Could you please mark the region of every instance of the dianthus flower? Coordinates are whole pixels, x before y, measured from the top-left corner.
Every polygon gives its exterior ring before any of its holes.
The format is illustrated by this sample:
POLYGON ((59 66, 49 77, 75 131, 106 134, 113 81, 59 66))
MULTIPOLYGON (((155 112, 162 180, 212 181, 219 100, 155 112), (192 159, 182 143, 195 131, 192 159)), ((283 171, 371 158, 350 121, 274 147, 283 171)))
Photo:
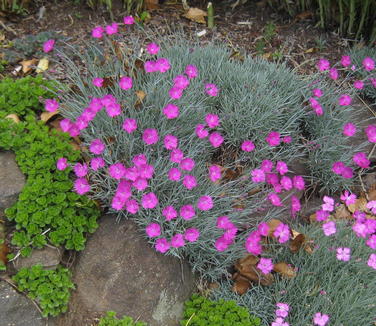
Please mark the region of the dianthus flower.
POLYGON ((351 65, 351 60, 350 56, 349 56, 345 55, 347 56, 342 56, 341 61, 341 63, 343 67, 347 67, 351 65))
POLYGON ((220 166, 215 165, 211 165, 209 168, 209 177, 212 182, 216 182, 217 180, 221 179, 221 170, 220 166))
POLYGON ((148 128, 149 129, 145 129, 142 136, 143 141, 148 145, 152 145, 156 143, 157 143, 159 138, 158 133, 156 129, 152 129, 148 128))
POLYGON ((173 104, 167 104, 163 109, 163 114, 165 115, 167 119, 173 119, 178 117, 179 115, 179 107, 173 104))
POLYGON ((217 250, 217 251, 221 252, 226 250, 229 246, 230 244, 231 243, 222 236, 215 241, 215 245, 214 245, 217 250))
POLYGON ((62 129, 63 132, 67 132, 72 125, 72 122, 68 119, 65 119, 61 120, 59 124, 61 129, 62 129))
POLYGON ((281 186, 287 191, 291 190, 293 187, 293 183, 290 177, 286 176, 283 176, 280 181, 281 186))
POLYGON ((181 217, 185 220, 189 220, 193 218, 195 215, 195 211, 193 206, 191 205, 185 205, 181 207, 179 213, 181 217))
POLYGON ((76 163, 73 168, 74 172, 77 177, 82 177, 86 176, 88 172, 88 168, 87 164, 83 163, 84 164, 78 163, 76 163))
POLYGON ((192 159, 188 157, 183 159, 182 159, 180 163, 180 168, 183 170, 187 171, 191 171, 195 166, 195 161, 192 159))
POLYGON ((188 78, 192 79, 198 76, 198 70, 196 66, 192 65, 187 65, 185 69, 185 73, 188 77, 188 78))
POLYGON ((330 62, 328 60, 324 59, 320 59, 317 64, 317 69, 318 67, 319 71, 325 71, 329 69, 330 67, 330 62))
POLYGON ((357 196, 355 194, 351 194, 350 192, 346 190, 343 194, 342 193, 340 199, 345 202, 346 206, 348 206, 355 203, 357 196))
POLYGON ((170 153, 170 161, 174 162, 175 163, 179 163, 183 160, 184 156, 183 152, 178 148, 177 149, 173 149, 170 153))
POLYGON ((147 180, 143 178, 137 177, 137 179, 132 183, 133 187, 140 191, 141 191, 145 190, 148 186, 148 182, 147 180))
POLYGON ((369 201, 366 206, 369 210, 370 209, 373 214, 376 214, 376 201, 374 200, 370 201, 369 201))
POLYGON ((55 112, 59 107, 59 103, 54 99, 46 99, 45 102, 45 110, 49 112, 55 112))
POLYGON ((152 238, 153 237, 158 237, 161 233, 161 228, 159 224, 155 223, 152 223, 148 225, 145 230, 147 235, 152 238))
POLYGON ((80 130, 82 130, 86 128, 87 128, 87 127, 89 123, 85 117, 81 116, 79 116, 76 120, 76 124, 75 122, 76 127, 80 130))
POLYGON ((158 204, 158 199, 156 195, 152 192, 145 194, 142 196, 141 203, 143 208, 147 209, 151 209, 155 208, 158 204))
POLYGON ((195 177, 191 175, 185 175, 183 179, 183 185, 189 190, 191 190, 197 186, 197 181, 195 177))
POLYGON ((371 254, 367 262, 367 265, 372 268, 376 270, 376 254, 371 254))
POLYGON ((119 180, 124 176, 126 170, 122 163, 116 163, 109 166, 109 173, 111 177, 116 179, 119 180))
POLYGON ((88 121, 92 121, 95 118, 96 114, 95 110, 91 109, 93 108, 88 107, 84 109, 81 115, 82 118, 88 121))
POLYGON ((248 238, 245 244, 246 251, 256 256, 261 254, 262 252, 262 247, 258 241, 251 239, 250 241, 249 238, 248 238))
POLYGON ((279 185, 279 178, 277 174, 273 173, 269 173, 267 174, 266 175, 266 182, 269 184, 274 186, 279 185))
POLYGON ((103 27, 99 26, 97 26, 93 28, 91 33, 92 37, 97 38, 102 38, 104 31, 103 27))
POLYGON ((273 146, 278 146, 280 143, 281 142, 280 135, 278 132, 273 131, 271 132, 270 132, 266 138, 266 141, 270 146, 275 147, 273 146))
POLYGON ((61 171, 65 170, 68 166, 68 162, 66 158, 59 158, 57 161, 56 165, 57 169, 61 171))
POLYGON ((364 68, 366 71, 370 71, 374 70, 375 66, 375 62, 372 58, 368 57, 366 57, 362 62, 362 64, 364 68))
POLYGON ((350 260, 351 256, 350 251, 351 253, 351 249, 349 248, 337 248, 336 253, 337 251, 336 257, 338 260, 345 261, 345 262, 350 260))
POLYGON ((129 213, 134 214, 136 214, 138 212, 139 208, 139 206, 136 200, 132 199, 128 200, 127 200, 125 204, 126 205, 126 209, 129 213))
POLYGON ((153 43, 151 43, 147 45, 146 49, 149 54, 154 55, 158 54, 158 53, 160 49, 161 48, 157 45, 159 44, 153 43))
POLYGON ((135 182, 134 181, 140 176, 139 169, 136 167, 125 168, 124 178, 127 180, 135 182))
POLYGON ((376 143, 376 125, 368 125, 366 129, 365 128, 365 132, 368 138, 368 141, 372 143, 376 143))
POLYGON ((76 193, 80 195, 84 195, 85 193, 89 192, 91 188, 88 182, 85 178, 77 178, 74 183, 74 189, 76 193))
POLYGON ((205 120, 209 128, 214 128, 219 126, 220 122, 218 115, 214 114, 208 114, 205 116, 205 120))
POLYGON ((285 136, 282 138, 282 142, 288 144, 290 144, 292 141, 292 137, 290 136, 285 136))
POLYGON ((178 87, 175 86, 173 87, 169 90, 169 94, 172 99, 180 99, 183 94, 183 89, 182 89, 178 87))
POLYGON ((324 196, 323 198, 324 204, 322 204, 322 210, 326 211, 331 212, 334 210, 334 200, 333 198, 328 196, 324 196))
POLYGON ((137 154, 139 155, 135 155, 132 160, 133 164, 137 167, 141 167, 143 165, 147 164, 147 159, 145 154, 137 154))
POLYGON ((241 149, 246 152, 250 152, 254 150, 255 148, 255 146, 253 142, 249 140, 245 140, 241 145, 241 149))
POLYGON ((159 58, 155 63, 155 69, 160 72, 163 73, 167 72, 171 67, 169 60, 165 58, 159 58))
POLYGON ((362 80, 358 80, 353 83, 354 88, 358 89, 360 90, 364 88, 364 82, 362 80))
POLYGON ((313 96, 320 98, 323 94, 323 91, 321 89, 317 88, 313 89, 312 92, 313 96))
POLYGON ((276 320, 272 322, 271 326, 289 326, 289 323, 284 321, 284 319, 280 317, 278 317, 275 319, 276 320))
POLYGON ((340 175, 342 174, 345 167, 345 164, 343 162, 339 161, 335 162, 334 162, 332 166, 332 170, 335 174, 340 175))
POLYGON ((108 115, 108 116, 113 117, 117 116, 121 114, 121 108, 120 104, 116 103, 113 103, 106 106, 106 111, 108 115))
POLYGON ((118 31, 118 24, 115 22, 114 21, 111 25, 107 25, 105 28, 105 30, 108 35, 112 35, 117 33, 118 31))
POLYGON ((47 53, 53 50, 55 42, 55 40, 51 39, 49 40, 45 42, 44 42, 43 46, 43 50, 46 54, 47 53))
POLYGON ((119 87, 124 90, 128 90, 128 89, 132 88, 133 84, 133 81, 131 77, 124 76, 120 78, 119 83, 119 87))
POLYGON ((367 155, 363 152, 359 152, 355 154, 354 153, 353 160, 359 167, 363 168, 367 168, 369 167, 371 162, 368 160, 367 155))
POLYGON ((263 160, 261 164, 261 170, 262 170, 266 173, 271 172, 273 168, 273 166, 274 166, 272 161, 268 160, 263 160))
POLYGON ((211 196, 208 196, 206 195, 199 198, 197 204, 197 208, 203 211, 207 211, 213 208, 214 205, 211 196))
POLYGON ((348 136, 346 137, 350 137, 353 136, 356 132, 356 126, 352 123, 346 123, 343 127, 343 135, 348 136))
POLYGON ((261 222, 258 226, 257 230, 261 236, 267 236, 269 232, 270 227, 269 226, 266 222, 261 222))
POLYGON ((365 223, 358 221, 352 226, 352 228, 353 230, 358 237, 365 238, 367 237, 368 233, 367 225, 365 223))
POLYGON ((166 219, 168 221, 175 219, 177 216, 178 215, 177 212, 173 206, 167 206, 162 210, 162 214, 166 219))
POLYGON ((125 25, 131 25, 135 23, 135 18, 134 20, 133 16, 127 16, 125 17, 124 17, 123 21, 125 25))
POLYGON ((257 263, 257 268, 260 269, 263 274, 268 274, 272 271, 274 266, 271 259, 267 258, 260 258, 258 265, 257 263))
POLYGON ((195 133, 200 139, 205 138, 209 135, 209 134, 208 130, 205 129, 205 125, 201 124, 198 124, 195 129, 195 133))
POLYGON ((181 171, 177 168, 171 168, 168 172, 168 176, 169 180, 174 181, 179 181, 181 177, 181 171))
POLYGON ((71 123, 70 128, 69 126, 68 132, 71 137, 76 137, 80 134, 80 130, 76 124, 75 123, 71 123))
POLYGON ((271 205, 278 206, 282 206, 282 204, 281 200, 277 194, 275 193, 271 193, 267 196, 268 200, 273 204, 271 205))
POLYGON ((205 85, 205 90, 207 95, 214 97, 218 95, 219 91, 218 87, 215 84, 209 83, 205 85))
POLYGON ((226 229, 224 230, 231 228, 234 224, 229 220, 228 216, 221 216, 217 218, 216 227, 222 229, 226 229))
POLYGON ((185 231, 184 236, 185 240, 186 240, 190 242, 194 242, 198 240, 200 233, 198 229, 194 228, 190 228, 185 231))
POLYGON ((255 169, 251 171, 252 180, 254 183, 265 182, 265 180, 266 176, 264 171, 260 169, 255 169))
POLYGON ((329 77, 334 80, 337 80, 339 76, 338 70, 335 68, 331 68, 329 71, 329 77))
POLYGON ((92 80, 92 84, 97 87, 103 87, 104 79, 102 78, 97 77, 92 80))
POLYGON ((185 241, 183 235, 181 234, 175 234, 171 239, 171 246, 175 248, 179 248, 184 246, 185 245, 185 241))
POLYGON ((287 242, 290 238, 290 231, 289 226, 283 223, 280 223, 276 228, 274 232, 273 233, 274 237, 278 238, 279 243, 283 243, 287 242))
POLYGON ((165 253, 170 249, 170 245, 166 238, 159 238, 161 239, 157 239, 155 245, 156 251, 163 253, 165 253))
POLYGON ((301 210, 301 204, 299 198, 293 195, 291 198, 291 210, 292 216, 296 216, 294 215, 301 210))
POLYGON ((115 210, 119 211, 122 210, 125 204, 125 200, 124 200, 119 196, 115 195, 112 199, 111 203, 111 207, 115 210))
POLYGON ((372 234, 366 242, 366 245, 371 248, 371 249, 376 250, 376 236, 374 233, 373 236, 372 234))
POLYGON ((288 167, 286 163, 282 161, 278 161, 276 164, 276 168, 277 172, 281 175, 283 175, 288 172, 288 167))
POLYGON ((345 178, 349 179, 353 177, 353 171, 351 167, 347 167, 348 166, 344 167, 344 168, 341 175, 342 175, 343 178, 345 178))
POLYGON ((351 95, 346 94, 342 94, 344 95, 341 95, 338 101, 339 105, 342 106, 347 106, 351 104, 352 100, 350 96, 351 95))
POLYGON ((209 141, 213 147, 217 148, 218 147, 223 143, 224 139, 222 135, 218 132, 212 132, 209 137, 209 141))
POLYGON ((329 321, 329 316, 327 314, 323 314, 320 312, 318 312, 314 315, 313 320, 314 324, 318 326, 326 326, 329 321))
POLYGON ((190 83, 188 79, 183 75, 177 75, 173 80, 174 83, 174 87, 184 90, 185 89, 189 86, 190 83))
POLYGON ((90 147, 90 152, 94 154, 98 155, 102 154, 105 148, 105 144, 99 139, 94 139, 91 143, 89 149, 90 147))
POLYGON ((102 100, 99 98, 92 98, 92 99, 89 103, 89 107, 96 113, 100 111, 103 107, 102 100))
POLYGON ((322 225, 323 231, 326 236, 329 236, 335 234, 337 230, 336 229, 336 225, 334 221, 330 221, 326 223, 325 223, 322 225))
POLYGON ((149 73, 153 72, 158 71, 157 67, 156 62, 152 61, 146 61, 144 65, 145 72, 149 73))
POLYGON ((151 179, 153 176, 154 171, 154 167, 151 165, 145 164, 138 167, 139 176, 146 179, 151 179))
POLYGON ((164 145, 167 150, 169 150, 176 149, 178 146, 178 139, 177 137, 170 134, 164 137, 164 145))
POLYGON ((288 316, 289 308, 290 308, 288 304, 284 303, 277 303, 276 306, 277 306, 276 315, 278 317, 286 318, 288 316))

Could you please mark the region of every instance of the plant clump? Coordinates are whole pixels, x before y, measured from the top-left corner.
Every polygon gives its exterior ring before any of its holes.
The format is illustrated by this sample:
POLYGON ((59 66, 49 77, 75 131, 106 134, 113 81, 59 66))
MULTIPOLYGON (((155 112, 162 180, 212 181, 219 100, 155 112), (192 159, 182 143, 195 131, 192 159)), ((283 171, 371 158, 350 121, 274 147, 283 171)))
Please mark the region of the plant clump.
POLYGON ((112 311, 108 311, 104 317, 100 318, 98 326, 145 326, 148 324, 138 321, 134 321, 132 317, 127 316, 123 316, 123 318, 119 319, 116 316, 116 312, 112 311))

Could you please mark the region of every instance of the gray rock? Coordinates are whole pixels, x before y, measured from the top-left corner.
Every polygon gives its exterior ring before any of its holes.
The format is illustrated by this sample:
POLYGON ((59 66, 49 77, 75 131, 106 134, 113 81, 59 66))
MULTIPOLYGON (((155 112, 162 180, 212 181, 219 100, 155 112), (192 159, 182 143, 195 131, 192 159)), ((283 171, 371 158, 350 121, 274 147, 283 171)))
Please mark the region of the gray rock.
POLYGON ((46 269, 56 269, 60 262, 63 254, 63 249, 50 246, 47 246, 41 249, 33 249, 31 255, 27 257, 23 257, 19 256, 13 263, 16 270, 18 270, 24 267, 28 268, 38 264, 40 264, 46 269))
POLYGON ((16 162, 14 153, 6 151, 7 152, 0 152, 0 217, 4 216, 4 210, 12 206, 17 200, 18 196, 22 189, 25 183, 25 178, 18 167, 16 162))
POLYGON ((32 301, 22 294, 19 293, 12 287, 7 283, 3 281, 0 281, 0 322, 1 326, 45 326, 46 324, 40 313, 35 306, 32 301))
POLYGON ((184 301, 188 299, 194 290, 195 279, 186 263, 172 257, 162 255, 156 252, 139 233, 137 225, 131 221, 123 221, 116 223, 115 218, 111 216, 103 217, 99 228, 88 241, 85 250, 80 253, 74 272, 74 281, 77 289, 72 294, 69 312, 58 322, 58 326, 78 325, 90 325, 90 316, 97 317, 109 310, 117 311, 119 317, 126 315, 148 323, 148 326, 177 326, 182 315, 184 301))

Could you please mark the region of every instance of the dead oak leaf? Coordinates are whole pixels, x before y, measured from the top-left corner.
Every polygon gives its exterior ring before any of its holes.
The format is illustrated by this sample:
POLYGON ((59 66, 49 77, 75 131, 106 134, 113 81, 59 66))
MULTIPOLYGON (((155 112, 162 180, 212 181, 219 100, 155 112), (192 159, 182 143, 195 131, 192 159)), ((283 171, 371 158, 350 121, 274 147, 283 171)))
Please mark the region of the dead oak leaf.
POLYGON ((25 74, 29 72, 34 69, 35 65, 38 63, 38 59, 34 58, 30 60, 24 60, 20 62, 20 63, 22 67, 22 72, 25 74))
POLYGON ((248 279, 239 274, 237 275, 236 275, 234 284, 232 288, 232 290, 233 292, 239 294, 237 295, 241 295, 245 294, 252 285, 248 279))
POLYGON ((282 276, 282 277, 292 279, 290 278, 294 278, 296 276, 296 272, 294 268, 290 265, 284 262, 280 262, 275 264, 274 263, 273 270, 278 273, 282 276))
POLYGON ((189 10, 182 16, 192 21, 203 24, 206 24, 206 21, 204 17, 208 16, 206 15, 208 14, 204 11, 198 8, 189 8, 189 10))
POLYGON ((362 197, 361 197, 357 199, 355 203, 347 206, 348 210, 352 213, 353 213, 356 211, 363 211, 363 212, 367 211, 367 206, 366 208, 367 202, 366 198, 362 197))

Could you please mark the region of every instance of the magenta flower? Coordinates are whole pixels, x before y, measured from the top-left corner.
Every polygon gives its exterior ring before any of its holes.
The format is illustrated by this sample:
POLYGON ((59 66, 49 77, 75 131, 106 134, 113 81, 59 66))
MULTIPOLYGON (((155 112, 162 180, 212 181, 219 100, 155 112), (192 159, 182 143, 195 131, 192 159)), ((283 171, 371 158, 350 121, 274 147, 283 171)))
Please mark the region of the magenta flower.
POLYGON ((236 236, 238 229, 233 225, 232 227, 226 230, 225 231, 222 236, 224 240, 228 241, 230 245, 231 244, 232 244, 236 236))
POLYGON ((185 220, 189 220, 193 218, 195 215, 195 211, 193 206, 191 205, 185 205, 181 207, 179 213, 181 217, 185 220))
POLYGON ((169 60, 165 58, 159 58, 155 63, 155 68, 162 73, 164 73, 168 71, 171 67, 169 60))
POLYGON ((245 140, 245 142, 244 140, 241 146, 241 149, 246 152, 250 152, 254 150, 255 148, 255 146, 253 142, 249 140, 245 140))
POLYGON ((281 142, 280 135, 278 132, 273 131, 271 132, 270 132, 266 138, 266 141, 270 146, 275 147, 273 146, 278 146, 280 143, 281 142))
POLYGON ((376 270, 376 254, 371 254, 367 262, 367 265, 372 268, 376 270))
POLYGON ((213 182, 215 182, 221 179, 221 170, 220 166, 216 165, 211 165, 209 168, 209 179, 213 182))
POLYGON ((205 129, 205 125, 201 124, 198 124, 195 129, 195 134, 201 139, 206 138, 209 134, 208 130, 205 129))
POLYGON ((142 136, 143 141, 148 145, 152 145, 156 143, 157 143, 159 138, 158 133, 156 129, 152 129, 148 128, 149 129, 145 129, 142 136))
POLYGON ((94 154, 98 155, 102 154, 105 148, 105 144, 99 139, 94 139, 91 143, 89 149, 90 147, 90 152, 92 152, 94 154))
POLYGON ((111 207, 115 210, 119 211, 122 210, 125 204, 125 200, 124 200, 119 196, 115 195, 112 199, 111 203, 111 207))
POLYGON ((137 121, 134 119, 132 119, 126 118, 122 126, 125 131, 130 134, 136 130, 137 128, 137 121))
POLYGON ((102 87, 103 85, 104 79, 102 78, 97 77, 92 80, 92 84, 97 87, 102 87))
POLYGON ((193 242, 197 241, 200 235, 200 233, 198 229, 194 228, 190 228, 185 231, 184 236, 185 240, 187 240, 189 242, 193 242))
POLYGON ((178 139, 177 137, 170 134, 169 134, 164 137, 164 145, 167 150, 169 150, 176 149, 178 146, 178 139))
POLYGON ((146 179, 151 179, 153 176, 154 171, 154 167, 151 165, 146 164, 138 167, 139 176, 146 179))
POLYGON ((106 107, 106 112, 108 116, 113 117, 117 116, 121 114, 121 108, 120 104, 116 103, 112 103, 107 106, 106 107))
POLYGON ((258 264, 257 263, 257 268, 260 269, 263 274, 268 274, 272 271, 274 266, 271 259, 267 258, 260 258, 260 260, 258 264))
POLYGON ((82 118, 87 121, 91 121, 95 118, 96 114, 96 113, 92 108, 88 107, 86 108, 85 108, 81 115, 82 118))
POLYGON ((205 120, 209 128, 214 128, 219 126, 220 122, 218 115, 214 114, 207 114, 205 118, 205 120))
POLYGON ((323 109, 321 105, 318 105, 318 106, 314 108, 314 111, 317 116, 319 116, 323 115, 323 109))
POLYGON ((272 161, 268 160, 263 160, 261 164, 261 170, 262 170, 266 173, 271 172, 273 168, 273 166, 274 166, 272 161))
POLYGON ((203 211, 207 211, 213 208, 214 205, 213 202, 212 198, 209 196, 206 195, 199 198, 197 204, 197 208, 203 211))
POLYGON ((328 196, 324 196, 323 198, 324 204, 322 204, 322 210, 326 211, 331 212, 334 210, 334 200, 333 198, 328 196))
POLYGON ((282 206, 282 204, 281 200, 277 194, 275 193, 271 193, 267 195, 268 200, 273 204, 271 205, 278 206, 282 206))
POLYGON ((133 16, 127 16, 125 17, 124 17, 123 21, 125 25, 131 25, 135 23, 135 18, 134 20, 133 16))
POLYGON ((270 227, 269 226, 267 223, 263 222, 261 222, 258 226, 257 230, 261 236, 267 236, 269 232, 270 227))
POLYGON ((72 125, 72 122, 68 119, 65 119, 61 120, 59 124, 61 129, 62 129, 63 132, 67 132, 72 125))
POLYGON ((371 248, 371 249, 376 250, 376 236, 374 233, 373 236, 372 234, 366 242, 366 245, 371 248))
POLYGON ((158 71, 158 67, 159 68, 156 63, 157 62, 151 61, 146 61, 144 65, 145 72, 149 73, 158 71))
POLYGON ((45 110, 49 112, 55 112, 59 107, 59 103, 54 99, 46 99, 45 104, 45 110))
POLYGON ((185 73, 188 77, 188 78, 192 79, 197 77, 198 75, 198 70, 196 66, 192 65, 187 65, 185 69, 185 73))
POLYGON ((226 250, 229 246, 230 244, 231 243, 227 240, 222 236, 216 240, 214 245, 217 250, 217 251, 222 252, 226 250))
POLYGON ((185 175, 183 179, 183 185, 189 190, 191 190, 197 186, 197 181, 195 177, 191 175, 185 175))
POLYGON ((95 157, 90 160, 90 166, 92 170, 96 171, 105 166, 105 161, 100 157, 95 157))
POLYGON ((87 164, 83 163, 84 164, 78 163, 77 162, 73 168, 75 175, 80 178, 86 176, 88 172, 88 168, 87 164))
POLYGON ((266 176, 264 171, 260 169, 255 169, 251 171, 251 176, 252 182, 256 183, 265 182, 265 180, 266 176))
POLYGON ((343 127, 343 135, 348 136, 346 137, 350 137, 354 135, 355 135, 356 131, 356 126, 352 123, 346 123, 343 127))
POLYGON ((312 108, 315 109, 320 106, 320 104, 315 98, 311 97, 310 99, 309 97, 309 101, 312 108))
POLYGON ((224 139, 222 135, 218 132, 212 132, 209 137, 209 141, 213 147, 218 148, 223 143, 224 139))
POLYGON ((362 222, 358 221, 352 226, 352 230, 356 233, 357 236, 362 238, 366 238, 368 234, 368 229, 366 224, 362 222))
POLYGON ((368 141, 372 143, 376 143, 376 125, 368 125, 366 129, 365 128, 365 132, 368 138, 368 141))
POLYGON ((313 320, 314 324, 318 326, 326 326, 329 321, 329 316, 327 314, 323 314, 320 312, 316 312, 313 318, 313 320))
POLYGON ((373 86, 375 89, 376 87, 376 78, 369 78, 369 80, 373 86))
POLYGON ((329 71, 329 77, 334 80, 337 80, 339 76, 338 70, 335 68, 331 68, 329 71))
POLYGON ((156 237, 160 236, 161 232, 161 228, 159 224, 155 223, 152 223, 148 225, 145 230, 147 235, 152 238, 152 237, 156 237))
POLYGON ((343 162, 339 161, 335 162, 334 162, 332 166, 332 170, 334 173, 338 175, 342 175, 343 172, 345 168, 345 164, 343 162))
POLYGON ((317 64, 317 69, 318 67, 319 71, 325 71, 329 69, 330 67, 330 62, 328 60, 324 59, 320 59, 317 64))
POLYGON ((341 61, 341 63, 343 67, 347 67, 351 65, 351 60, 350 56, 349 56, 345 55, 347 56, 342 56, 341 61))
POLYGON ((301 210, 301 204, 299 198, 293 195, 291 198, 291 212, 294 217, 295 215, 295 214, 301 210))
POLYGON ((146 209, 151 209, 155 208, 158 204, 158 199, 155 193, 151 192, 146 194, 145 193, 142 197, 141 202, 142 207, 146 209))
POLYGON ((165 253, 170 249, 170 245, 166 238, 159 238, 161 239, 157 239, 155 245, 156 251, 163 253, 165 253))
POLYGON ((177 168, 171 168, 168 172, 168 176, 169 180, 174 181, 179 181, 181 177, 181 171, 177 168))
POLYGON ((47 53, 53 50, 55 42, 55 40, 51 39, 49 40, 45 42, 44 42, 43 46, 43 50, 46 54, 47 53))
POLYGON ((183 160, 184 156, 183 152, 178 148, 177 149, 173 149, 170 153, 170 161, 174 162, 175 163, 179 163, 183 160))
POLYGON ((284 136, 282 140, 282 142, 288 144, 292 142, 292 137, 290 136, 284 136))
POLYGON ((219 91, 218 87, 215 84, 209 83, 205 85, 205 91, 207 95, 214 97, 218 95, 219 91))
POLYGON ((95 26, 97 27, 93 28, 91 34, 93 38, 102 38, 104 31, 103 27, 99 26, 95 26))
POLYGON ((68 166, 68 162, 66 158, 59 158, 57 161, 56 165, 57 169, 61 171, 65 170, 68 166))
POLYGON ((148 183, 147 179, 142 178, 138 177, 137 177, 135 181, 134 181, 132 185, 134 185, 132 186, 138 190, 138 191, 142 191, 146 189, 148 187, 148 183))
POLYGON ((323 91, 321 89, 317 88, 313 89, 312 92, 313 96, 318 97, 318 98, 322 97, 323 93, 323 91))
POLYGON ((133 81, 131 77, 124 76, 120 78, 119 83, 119 87, 124 90, 128 90, 128 89, 132 88, 133 84, 133 81))
POLYGON ((136 214, 138 211, 139 210, 139 206, 136 200, 130 199, 132 200, 127 200, 125 204, 126 205, 126 209, 129 213, 134 214, 136 214))
POLYGON ((348 167, 345 167, 342 172, 342 174, 341 174, 343 178, 345 178, 349 179, 353 177, 353 172, 352 168, 348 167))
POLYGON ((347 262, 348 261, 350 260, 351 254, 350 256, 351 249, 349 248, 337 248, 336 252, 337 252, 336 256, 338 260, 347 262))
POLYGON ((277 317, 274 322, 272 322, 271 326, 289 326, 289 323, 284 321, 285 320, 281 317, 277 317))
POLYGON ((74 183, 74 190, 77 194, 82 195, 86 194, 85 193, 89 192, 91 188, 88 182, 85 178, 77 178, 74 183))
POLYGON ((159 53, 160 47, 155 43, 151 43, 149 44, 148 44, 146 48, 147 52, 151 55, 155 55, 159 53))
POLYGON ((180 163, 180 168, 183 170, 187 171, 191 171, 195 166, 195 161, 192 159, 188 157, 183 159, 182 159, 180 163))
POLYGON ((330 236, 336 233, 336 225, 334 221, 330 221, 326 223, 325 223, 322 225, 323 231, 326 236, 330 236))
POLYGON ((351 104, 352 100, 350 96, 351 95, 344 94, 342 95, 341 95, 338 101, 339 105, 342 106, 347 106, 351 104))
POLYGON ((375 66, 375 62, 372 58, 368 57, 366 57, 362 62, 362 64, 364 68, 366 71, 370 71, 374 70, 375 66))
POLYGON ((147 164, 147 159, 145 155, 146 154, 138 154, 133 157, 132 161, 136 167, 141 167, 143 165, 147 164))
POLYGON ((245 244, 246 250, 250 253, 256 256, 261 254, 263 250, 262 251, 262 247, 259 243, 259 242, 251 238, 251 239, 248 238, 245 244))
POLYGON ((115 22, 114 21, 111 25, 107 25, 105 28, 105 30, 108 35, 112 35, 117 33, 118 31, 118 24, 115 22))
POLYGON ((290 308, 288 304, 284 303, 277 303, 276 306, 277 306, 276 315, 278 317, 286 318, 288 316, 289 308, 290 308))
POLYGON ((182 97, 183 93, 183 89, 175 86, 173 87, 169 90, 169 96, 173 99, 180 99, 182 97))
POLYGON ((368 160, 367 155, 363 152, 359 152, 355 154, 354 153, 353 159, 354 163, 356 163, 359 167, 364 168, 369 168, 371 162, 368 160))
POLYGON ((87 128, 88 124, 89 123, 87 119, 84 118, 86 117, 81 116, 80 115, 77 119, 75 124, 76 126, 79 130, 83 130, 83 129, 87 128))
POLYGON ((167 206, 162 210, 162 214, 166 219, 168 221, 175 219, 177 216, 178 215, 177 212, 173 206, 167 206))
POLYGON ((269 184, 274 186, 279 185, 279 178, 277 174, 273 173, 268 173, 266 176, 266 182, 269 184))
POLYGON ((163 113, 167 118, 168 119, 173 119, 178 117, 179 115, 179 107, 173 104, 167 104, 163 109, 163 113))
POLYGON ((80 130, 76 124, 74 123, 72 123, 68 130, 69 135, 72 137, 76 137, 80 134, 80 130))
POLYGON ((350 192, 346 190, 343 194, 342 193, 340 199, 345 202, 346 205, 348 206, 355 203, 357 196, 355 194, 351 194, 350 192))
POLYGON ((217 218, 216 227, 222 229, 229 229, 233 227, 235 225, 229 220, 228 216, 221 216, 217 218))
POLYGON ((374 200, 370 201, 369 201, 366 206, 369 210, 370 209, 373 214, 376 214, 376 201, 374 200))
POLYGON ((287 191, 291 190, 293 187, 293 183, 291 178, 287 176, 283 176, 280 181, 280 183, 283 189, 285 189, 287 191))
POLYGON ((277 172, 281 175, 283 175, 288 172, 288 167, 286 163, 282 161, 278 161, 276 164, 276 168, 277 172))
POLYGON ((185 89, 189 86, 190 82, 188 78, 183 75, 177 75, 173 80, 174 83, 174 87, 184 90, 185 89))
POLYGON ((185 241, 183 235, 181 234, 175 234, 171 239, 171 246, 175 248, 179 248, 184 246, 185 245, 185 241))
POLYGON ((358 80, 353 83, 354 88, 358 89, 360 90, 364 88, 364 82, 360 80, 358 80))
POLYGON ((290 231, 289 226, 283 223, 280 223, 276 228, 272 235, 277 238, 278 238, 279 243, 283 243, 287 242, 290 238, 290 231))
POLYGON ((125 175, 126 170, 122 163, 116 163, 109 166, 109 173, 111 177, 116 179, 119 180, 125 175))
POLYGON ((89 103, 89 107, 96 113, 100 111, 103 107, 102 100, 99 98, 92 98, 92 99, 89 103))
POLYGON ((108 94, 104 96, 99 100, 101 100, 101 104, 106 107, 112 104, 116 103, 116 99, 113 95, 109 94, 108 94))

